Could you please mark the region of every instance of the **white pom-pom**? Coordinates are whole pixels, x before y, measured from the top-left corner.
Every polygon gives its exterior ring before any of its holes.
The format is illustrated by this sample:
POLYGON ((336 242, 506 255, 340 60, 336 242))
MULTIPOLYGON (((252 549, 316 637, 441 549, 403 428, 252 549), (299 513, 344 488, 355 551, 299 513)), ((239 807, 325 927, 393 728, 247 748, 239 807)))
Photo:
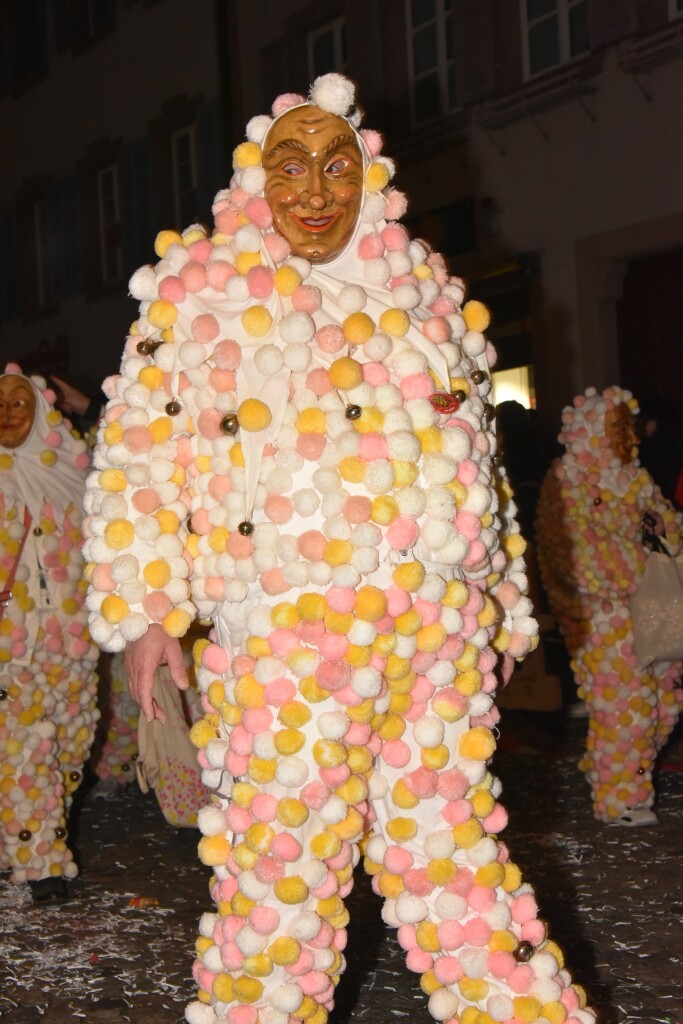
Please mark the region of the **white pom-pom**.
POLYGON ((488 953, 486 949, 472 948, 463 948, 459 953, 459 959, 466 975, 470 978, 474 979, 484 977, 487 973, 488 968, 487 964, 488 958, 488 953))
POLYGON ((512 1000, 509 996, 502 994, 497 994, 490 997, 486 1004, 486 1011, 493 1020, 502 1022, 514 1016, 514 1005, 512 1000))
POLYGON ((370 666, 365 667, 354 670, 351 681, 351 687, 356 694, 364 699, 375 697, 379 694, 382 684, 382 677, 378 670, 370 666))
POLYGON ((349 721, 345 713, 341 711, 323 712, 318 719, 318 726, 321 736, 327 739, 340 740, 345 734, 349 727, 349 721))
POLYGON ((345 819, 348 813, 348 805, 342 798, 336 795, 331 795, 321 808, 318 813, 322 821, 329 825, 333 824, 337 824, 345 819))
MULTIPOLYGON (((91 616, 89 626, 90 634, 94 643, 107 649, 110 640, 114 632, 114 627, 109 623, 100 615, 91 616)), ((103 593, 102 598, 105 598, 103 593)))
POLYGON ((427 905, 423 899, 417 896, 408 893, 404 891, 399 896, 396 901, 396 915, 402 924, 416 924, 428 917, 429 911, 427 905))
POLYGON ((443 742, 444 732, 444 724, 437 716, 425 715, 414 724, 413 729, 413 735, 416 742, 420 747, 429 748, 437 746, 443 742))
POLYGON ((281 350, 275 344, 267 344, 256 350, 254 357, 254 362, 259 372, 265 376, 268 376, 276 373, 283 367, 283 358, 281 350))
POLYGON ((383 219, 385 201, 382 193, 365 193, 364 201, 361 212, 361 222, 372 224, 383 219))
POLYGON ((198 1001, 192 1001, 185 1009, 185 1018, 188 1024, 216 1024, 217 1018, 213 1008, 205 1004, 198 1001))
POLYGON ((310 89, 309 95, 311 102, 327 112, 342 116, 349 113, 354 104, 355 96, 355 85, 351 80, 337 73, 332 72, 319 77, 314 82, 310 89))
POLYGON ((228 280, 225 287, 225 295, 229 301, 237 303, 243 303, 247 301, 249 297, 249 291, 246 277, 239 275, 235 275, 228 280))
POLYGON ((311 317, 306 313, 302 311, 294 311, 286 314, 280 325, 279 332, 282 339, 285 343, 307 343, 312 339, 315 333, 315 325, 311 317))
POLYGON ((392 290, 392 300, 395 306, 400 309, 407 310, 416 308, 421 303, 421 295, 419 289, 412 285, 408 284, 404 284, 398 286, 392 290))
POLYGON ((387 850, 387 844, 383 837, 375 835, 368 841, 366 852, 370 860, 377 864, 383 864, 385 855, 387 850))
POLYGON ((455 842, 450 829, 443 829, 430 834, 425 841, 424 846, 425 852, 430 859, 445 859, 451 857, 455 849, 455 842))
POLYGON ((214 933, 215 927, 220 917, 216 913, 204 912, 200 918, 198 928, 201 935, 205 937, 212 938, 214 933))
POLYGON ((235 943, 240 951, 245 956, 253 956, 257 955, 263 951, 269 941, 268 937, 260 934, 248 925, 244 925, 237 933, 235 937, 235 943))
POLYGON ((391 927, 398 928, 403 922, 398 917, 396 911, 396 901, 389 899, 385 899, 384 903, 381 909, 381 916, 384 922, 391 927))
POLYGON ((128 614, 121 622, 119 626, 121 636, 127 644, 141 638, 147 630, 149 625, 149 621, 146 615, 137 612, 128 614))
POLYGON ((129 291, 132 297, 138 300, 153 301, 158 297, 158 282, 153 267, 149 266, 144 266, 135 271, 129 282, 129 291))
POLYGON ((428 1005, 429 1012, 434 1019, 438 1021, 446 1021, 453 1018, 458 1008, 459 1003, 457 998, 452 992, 445 988, 440 988, 433 992, 429 998, 428 1005))
POLYGON ((461 345, 465 354, 471 357, 476 357, 480 355, 485 351, 486 345, 486 339, 482 333, 475 331, 467 331, 461 340, 461 345))
POLYGON ((252 870, 241 871, 238 880, 239 888, 243 895, 250 899, 257 901, 266 897, 270 890, 270 885, 259 881, 252 870))
POLYGON ((322 923, 321 918, 313 911, 307 911, 297 915, 291 922, 290 927, 291 935, 300 942, 307 942, 316 937, 320 930, 322 923))
MULTIPOLYGON (((296 373, 306 370, 311 363, 312 355, 310 346, 301 340, 286 345, 283 354, 284 364, 291 372, 296 373)), ((306 316, 305 313, 300 315, 306 316)))
MULTIPOLYGON (((310 889, 316 889, 324 883, 328 875, 329 868, 321 861, 316 859, 304 863, 299 869, 299 875, 310 889)), ((345 809, 345 816, 347 812, 345 809)))
POLYGON ((369 284, 376 285, 383 285, 391 278, 391 271, 389 265, 385 259, 380 257, 367 260, 363 265, 362 273, 364 278, 369 284))
POLYGON ((266 180, 266 171, 262 166, 252 165, 243 169, 236 175, 240 187, 250 195, 258 195, 263 192, 266 180))
POLYGON ((248 141, 256 143, 260 145, 263 141, 268 130, 272 123, 272 118, 267 115, 257 115, 248 122, 246 128, 246 137, 248 141))
POLYGON ((269 996, 270 1002, 274 1009, 283 1013, 294 1014, 303 1001, 304 995, 298 985, 294 984, 279 985, 269 996))
POLYGON ((367 294, 363 288, 358 285, 347 285, 341 289, 337 301, 344 311, 350 314, 361 311, 365 306, 367 302, 367 294))
POLYGON ((276 768, 276 778, 277 782, 286 787, 301 787, 307 780, 309 773, 308 767, 303 759, 295 756, 290 756, 281 759, 276 768))

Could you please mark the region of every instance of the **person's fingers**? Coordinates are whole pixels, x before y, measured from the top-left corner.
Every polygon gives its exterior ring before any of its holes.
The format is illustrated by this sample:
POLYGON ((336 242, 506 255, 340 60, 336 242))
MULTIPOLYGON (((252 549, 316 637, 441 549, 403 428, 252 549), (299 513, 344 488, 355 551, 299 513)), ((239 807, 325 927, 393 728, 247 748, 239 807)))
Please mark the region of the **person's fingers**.
POLYGON ((179 689, 187 689, 189 685, 185 664, 181 648, 179 643, 176 641, 169 644, 166 649, 166 663, 173 681, 179 689))
POLYGON ((160 707, 155 700, 152 700, 154 718, 162 724, 166 722, 167 718, 166 712, 160 707))
POLYGON ((138 692, 138 697, 134 699, 138 701, 141 710, 149 723, 157 716, 156 712, 160 710, 156 706, 152 694, 152 687, 150 687, 138 692))

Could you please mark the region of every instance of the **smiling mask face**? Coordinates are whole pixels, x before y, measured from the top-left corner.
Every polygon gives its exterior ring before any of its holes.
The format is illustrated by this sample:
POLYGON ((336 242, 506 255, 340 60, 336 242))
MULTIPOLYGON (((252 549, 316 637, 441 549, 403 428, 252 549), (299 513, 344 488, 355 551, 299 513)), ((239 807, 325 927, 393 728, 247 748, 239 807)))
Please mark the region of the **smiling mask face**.
POLYGON ((314 263, 322 263, 333 258, 341 252, 351 238, 360 211, 363 189, 363 159, 356 136, 345 119, 325 112, 315 106, 308 105, 294 108, 281 116, 268 132, 263 145, 263 165, 266 171, 265 197, 272 210, 275 228, 287 239, 295 255, 304 257, 314 263))
POLYGON ((11 374, 0 377, 0 444, 6 448, 13 449, 19 447, 29 435, 35 418, 36 410, 36 399, 34 391, 28 382, 20 376, 11 374))

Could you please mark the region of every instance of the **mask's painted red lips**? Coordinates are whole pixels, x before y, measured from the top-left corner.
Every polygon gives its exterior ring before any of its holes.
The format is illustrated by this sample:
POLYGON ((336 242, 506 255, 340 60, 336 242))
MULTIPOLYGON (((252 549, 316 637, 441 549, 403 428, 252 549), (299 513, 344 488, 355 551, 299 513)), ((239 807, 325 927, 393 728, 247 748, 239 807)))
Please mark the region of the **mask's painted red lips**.
POLYGON ((336 213, 320 217, 302 216, 292 213, 290 215, 301 227, 310 232, 314 233, 323 231, 330 227, 338 218, 341 214, 341 210, 336 213))

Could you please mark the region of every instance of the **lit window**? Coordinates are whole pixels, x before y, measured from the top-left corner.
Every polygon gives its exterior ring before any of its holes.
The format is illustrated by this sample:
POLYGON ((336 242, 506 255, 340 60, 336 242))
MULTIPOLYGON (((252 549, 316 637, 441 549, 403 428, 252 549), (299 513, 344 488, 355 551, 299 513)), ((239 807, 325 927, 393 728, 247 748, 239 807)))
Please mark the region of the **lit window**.
POLYGON ((119 200, 118 179, 115 166, 109 166, 98 173, 98 199, 102 282, 109 283, 120 280, 122 273, 121 229, 119 200))
POLYGON ((445 114, 455 106, 455 83, 453 45, 453 0, 406 0, 408 24, 408 67, 411 83, 411 95, 413 123, 420 124, 445 114))
POLYGON ((34 211, 35 241, 36 246, 37 266, 38 300, 40 308, 46 308, 56 305, 58 298, 58 257, 56 220, 54 206, 47 197, 35 203, 34 211))
POLYGON ((525 72, 527 79, 550 69, 569 62, 588 52, 589 48, 588 33, 588 0, 521 0, 521 5, 525 72))
POLYGON ((195 127, 193 125, 175 133, 172 138, 173 169, 176 222, 180 229, 197 220, 197 190, 195 140, 195 127))
POLYGON ((339 18, 308 34, 308 54, 309 76, 311 81, 321 75, 331 72, 343 72, 347 70, 348 63, 346 18, 339 18))

